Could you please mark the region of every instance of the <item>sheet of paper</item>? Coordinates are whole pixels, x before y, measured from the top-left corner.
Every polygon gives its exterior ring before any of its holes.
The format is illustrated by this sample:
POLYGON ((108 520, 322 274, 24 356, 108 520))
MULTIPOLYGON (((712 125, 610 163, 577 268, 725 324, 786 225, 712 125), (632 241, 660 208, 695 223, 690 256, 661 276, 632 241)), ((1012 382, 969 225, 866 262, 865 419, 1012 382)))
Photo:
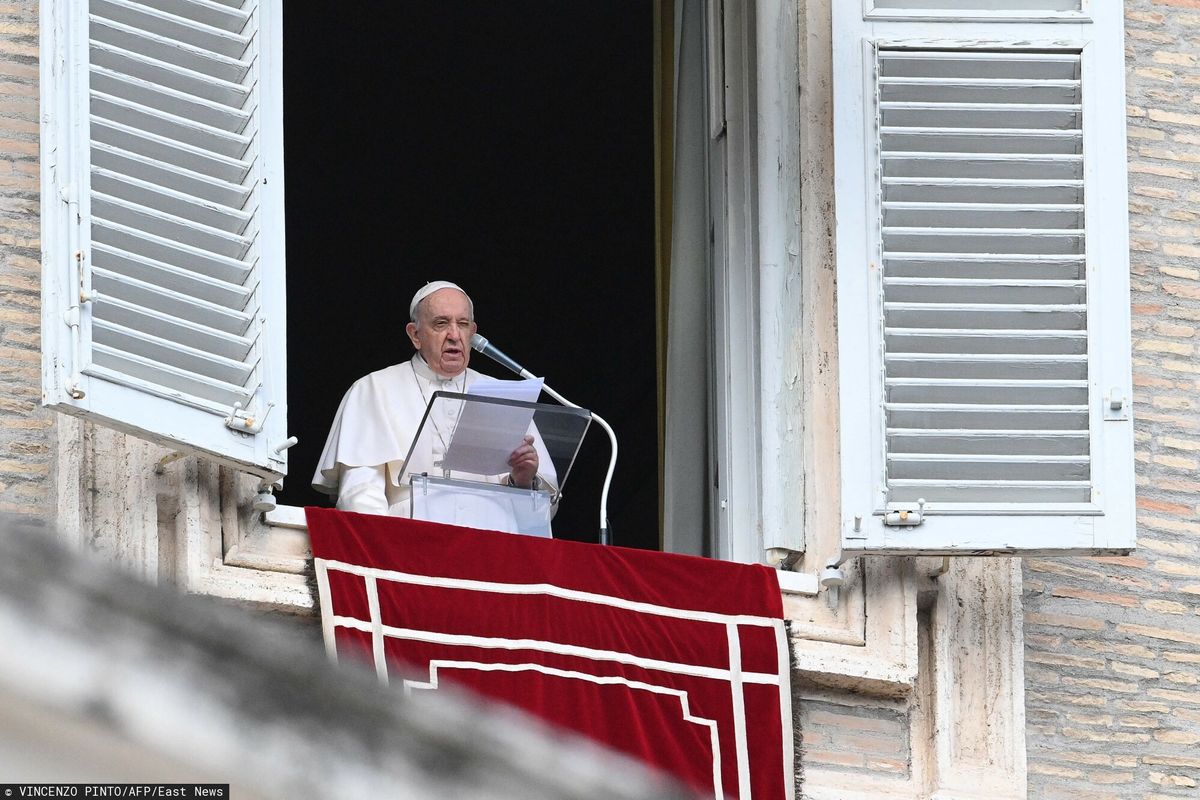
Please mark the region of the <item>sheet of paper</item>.
POLYGON ((467 394, 471 396, 482 396, 527 402, 537 402, 543 387, 544 378, 534 378, 519 380, 504 380, 487 377, 481 377, 468 387, 467 394))
MULTIPOLYGON (((497 475, 509 472, 508 459, 512 452, 523 443, 523 438, 529 431, 533 418, 533 409, 500 404, 466 401, 441 466, 446 469, 484 475, 497 475)), ((468 389, 467 395, 535 403, 544 384, 541 378, 513 381, 486 378, 475 381, 468 389)))

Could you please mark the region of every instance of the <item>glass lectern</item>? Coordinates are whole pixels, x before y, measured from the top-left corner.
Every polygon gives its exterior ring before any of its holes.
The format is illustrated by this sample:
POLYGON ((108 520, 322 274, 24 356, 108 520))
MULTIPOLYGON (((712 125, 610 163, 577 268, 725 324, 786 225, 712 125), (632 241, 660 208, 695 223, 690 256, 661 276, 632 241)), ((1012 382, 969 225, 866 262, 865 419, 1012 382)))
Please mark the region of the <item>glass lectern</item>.
POLYGON ((485 529, 551 537, 551 518, 592 417, 585 409, 439 391, 433 394, 406 457, 400 484, 410 484, 411 518, 485 529), (539 456, 538 474, 531 489, 509 485, 508 457, 530 435, 539 456))

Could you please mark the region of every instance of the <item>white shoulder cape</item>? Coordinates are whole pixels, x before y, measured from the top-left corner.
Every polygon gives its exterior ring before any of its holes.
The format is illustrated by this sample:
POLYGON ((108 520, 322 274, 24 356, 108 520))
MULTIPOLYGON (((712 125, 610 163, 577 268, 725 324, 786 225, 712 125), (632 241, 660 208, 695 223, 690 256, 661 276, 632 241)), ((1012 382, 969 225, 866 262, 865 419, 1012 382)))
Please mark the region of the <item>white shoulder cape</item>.
MULTIPOLYGON (((338 492, 340 467, 373 466, 385 465, 388 481, 393 485, 400 485, 405 458, 426 408, 427 400, 434 387, 420 383, 412 362, 403 362, 369 374, 355 382, 345 394, 338 409, 312 481, 313 489, 335 496, 338 492)), ((479 377, 479 373, 469 368, 466 372, 466 387, 479 377)))

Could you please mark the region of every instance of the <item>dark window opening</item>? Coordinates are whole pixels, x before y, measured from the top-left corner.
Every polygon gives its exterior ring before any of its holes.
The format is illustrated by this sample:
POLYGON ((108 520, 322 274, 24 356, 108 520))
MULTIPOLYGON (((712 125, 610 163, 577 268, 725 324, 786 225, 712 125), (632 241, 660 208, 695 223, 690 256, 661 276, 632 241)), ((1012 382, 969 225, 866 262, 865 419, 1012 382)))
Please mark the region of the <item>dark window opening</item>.
MULTIPOLYGON (((617 545, 658 547, 654 261, 652 5, 645 0, 562 3, 555 0, 451 1, 434 3, 349 4, 332 13, 327 5, 294 3, 285 7, 285 124, 287 220, 289 432, 301 440, 290 452, 289 476, 279 500, 290 505, 328 505, 308 484, 337 405, 347 387, 360 376, 411 357, 405 330, 409 297, 427 279, 459 282, 473 297, 481 332, 569 398, 604 415, 620 436, 621 454, 608 507, 617 545)), ((553 526, 559 539, 596 540, 599 496, 610 445, 596 426, 587 436, 553 526)), ((513 377, 475 353, 470 366, 497 377, 513 377)))

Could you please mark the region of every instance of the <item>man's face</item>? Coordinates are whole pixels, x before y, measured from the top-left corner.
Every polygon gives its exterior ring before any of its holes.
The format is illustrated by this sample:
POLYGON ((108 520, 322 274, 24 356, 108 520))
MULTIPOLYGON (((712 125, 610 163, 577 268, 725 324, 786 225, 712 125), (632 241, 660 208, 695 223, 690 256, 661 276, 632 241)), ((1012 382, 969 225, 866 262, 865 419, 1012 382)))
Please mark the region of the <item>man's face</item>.
POLYGON ((424 299, 417 310, 417 323, 408 323, 406 330, 415 349, 419 351, 426 362, 433 370, 443 376, 452 377, 461 373, 467 368, 470 351, 470 339, 476 330, 467 296, 455 289, 445 288, 435 292, 424 299))

